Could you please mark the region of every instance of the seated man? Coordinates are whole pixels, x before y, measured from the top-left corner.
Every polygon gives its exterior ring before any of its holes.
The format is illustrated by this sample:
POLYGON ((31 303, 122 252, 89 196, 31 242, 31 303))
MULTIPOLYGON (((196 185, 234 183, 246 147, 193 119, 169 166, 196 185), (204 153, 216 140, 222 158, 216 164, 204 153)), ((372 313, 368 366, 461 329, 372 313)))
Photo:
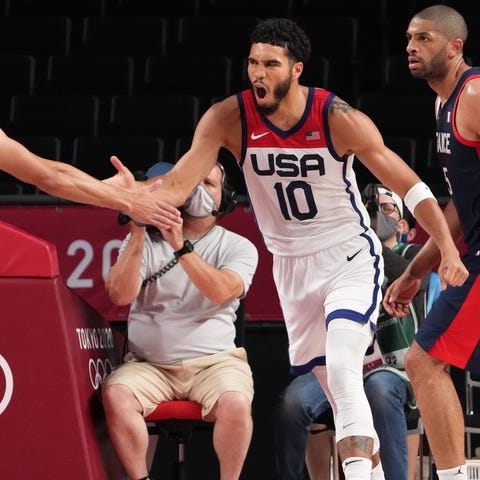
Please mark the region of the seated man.
MULTIPOLYGON (((234 346, 235 321, 240 299, 246 295, 258 263, 258 251, 250 241, 217 225, 217 215, 231 211, 234 200, 225 185, 225 172, 218 163, 182 207, 183 225, 159 232, 129 221, 130 233, 122 245, 119 256, 106 281, 106 287, 112 301, 118 305, 131 304, 128 322, 129 351, 123 364, 108 377, 102 391, 107 424, 111 440, 130 480, 150 479, 147 464, 148 433, 144 418, 154 411, 159 402, 179 399, 193 400, 201 404, 204 420, 214 422, 213 443, 219 460, 221 480, 234 480, 239 478, 252 436, 251 404, 253 396, 253 381, 245 350, 234 346)), ((146 176, 158 175, 165 164, 156 164, 146 176)))
MULTIPOLYGON (((365 391, 372 409, 374 425, 380 440, 380 456, 386 480, 414 480, 419 435, 410 435, 407 443, 407 426, 404 412, 410 408, 416 408, 415 399, 404 370, 403 360, 409 345, 398 340, 393 325, 402 330, 401 338, 411 342, 419 322, 424 318, 426 311, 428 275, 422 283, 422 287, 415 299, 408 319, 392 319, 381 309, 377 325, 378 342, 387 366, 371 369, 365 376, 365 391), (402 331, 409 319, 416 326, 409 332, 402 331), (407 446, 412 443, 412 460, 408 462, 407 446)), ((312 372, 295 378, 279 396, 276 405, 274 441, 276 457, 277 478, 285 480, 303 479, 306 461, 311 480, 328 480, 330 445, 326 434, 316 435, 322 430, 311 423, 331 407, 320 385, 312 372)), ((412 255, 418 252, 421 245, 407 244, 398 240, 411 239, 408 235, 411 227, 401 198, 382 186, 369 185, 363 194, 372 220, 372 226, 383 244, 383 252, 386 280, 392 281, 402 273, 412 255)))

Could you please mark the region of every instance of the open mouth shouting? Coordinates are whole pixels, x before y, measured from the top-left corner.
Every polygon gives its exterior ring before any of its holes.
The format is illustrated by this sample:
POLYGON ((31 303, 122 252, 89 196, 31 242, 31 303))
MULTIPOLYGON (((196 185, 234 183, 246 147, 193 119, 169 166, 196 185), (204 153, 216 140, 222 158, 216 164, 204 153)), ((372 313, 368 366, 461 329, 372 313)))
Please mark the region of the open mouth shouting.
POLYGON ((262 100, 266 97, 267 93, 267 91, 265 87, 261 84, 259 83, 255 83, 253 86, 253 88, 255 95, 257 98, 257 100, 262 100))

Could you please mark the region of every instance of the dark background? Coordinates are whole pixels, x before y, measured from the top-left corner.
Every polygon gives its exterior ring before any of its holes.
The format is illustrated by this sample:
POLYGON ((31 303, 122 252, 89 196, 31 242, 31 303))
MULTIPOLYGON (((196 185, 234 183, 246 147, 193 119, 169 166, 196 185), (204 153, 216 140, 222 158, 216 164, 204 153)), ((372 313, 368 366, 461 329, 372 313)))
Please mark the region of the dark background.
MULTIPOLYGON (((425 83, 411 79, 407 69, 405 31, 412 15, 426 6, 441 2, 458 9, 465 17, 471 31, 464 53, 472 64, 478 63, 478 41, 480 34, 480 11, 477 1, 361 0, 178 0, 171 2, 156 0, 0 0, 0 125, 7 134, 19 140, 39 155, 73 164, 99 178, 112 174, 106 158, 115 153, 133 170, 143 170, 160 160, 175 161, 188 147, 195 124, 211 103, 246 87, 245 58, 248 53, 248 34, 258 19, 270 16, 288 16, 298 21, 310 35, 313 48, 311 62, 305 66, 302 83, 327 88, 372 117, 384 136, 386 144, 402 156, 432 188, 442 203, 447 195, 434 154, 433 94, 425 83)), ((272 405, 277 394, 289 382, 288 343, 283 322, 246 322, 245 344, 254 375, 255 397, 253 406, 254 435, 242 478, 273 479, 272 405)), ((217 463, 211 444, 211 431, 195 432, 187 453, 190 471, 203 480, 218 478, 217 463)), ((0 172, 0 203, 48 203, 48 197, 33 187, 0 172)), ((242 173, 228 152, 222 151, 220 157, 237 192, 246 195, 242 173)), ((172 442, 162 441, 159 449, 162 478, 169 478, 169 463, 174 452, 172 442)), ((374 179, 357 161, 356 168, 360 188, 374 179)), ((452 371, 462 398, 464 394, 463 372, 452 371)))

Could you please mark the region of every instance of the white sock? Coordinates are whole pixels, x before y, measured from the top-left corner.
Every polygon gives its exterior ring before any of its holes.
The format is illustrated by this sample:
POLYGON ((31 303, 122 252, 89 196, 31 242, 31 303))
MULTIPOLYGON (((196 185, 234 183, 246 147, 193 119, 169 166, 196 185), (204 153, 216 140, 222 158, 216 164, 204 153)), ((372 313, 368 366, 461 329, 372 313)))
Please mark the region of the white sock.
POLYGON ((452 468, 444 470, 437 470, 437 474, 440 480, 468 480, 467 469, 466 464, 452 468))
POLYGON ((377 466, 372 468, 370 477, 371 479, 372 480, 385 480, 384 472, 383 469, 382 464, 380 461, 377 466))
POLYGON ((348 457, 342 464, 345 480, 370 480, 370 477, 372 469, 372 460, 362 457, 348 457))

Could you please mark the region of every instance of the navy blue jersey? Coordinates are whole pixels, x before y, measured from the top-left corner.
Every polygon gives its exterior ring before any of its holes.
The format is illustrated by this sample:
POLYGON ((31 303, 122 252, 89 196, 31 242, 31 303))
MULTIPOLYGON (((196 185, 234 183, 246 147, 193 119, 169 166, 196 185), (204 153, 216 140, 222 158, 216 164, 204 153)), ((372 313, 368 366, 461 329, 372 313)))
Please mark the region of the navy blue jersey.
POLYGON ((464 240, 470 254, 474 254, 480 250, 480 141, 467 140, 460 135, 456 127, 456 109, 461 92, 467 83, 474 78, 480 77, 480 66, 469 69, 463 73, 449 99, 440 107, 437 115, 436 126, 437 151, 440 163, 447 181, 449 191, 452 196, 460 220, 464 235, 464 240))

